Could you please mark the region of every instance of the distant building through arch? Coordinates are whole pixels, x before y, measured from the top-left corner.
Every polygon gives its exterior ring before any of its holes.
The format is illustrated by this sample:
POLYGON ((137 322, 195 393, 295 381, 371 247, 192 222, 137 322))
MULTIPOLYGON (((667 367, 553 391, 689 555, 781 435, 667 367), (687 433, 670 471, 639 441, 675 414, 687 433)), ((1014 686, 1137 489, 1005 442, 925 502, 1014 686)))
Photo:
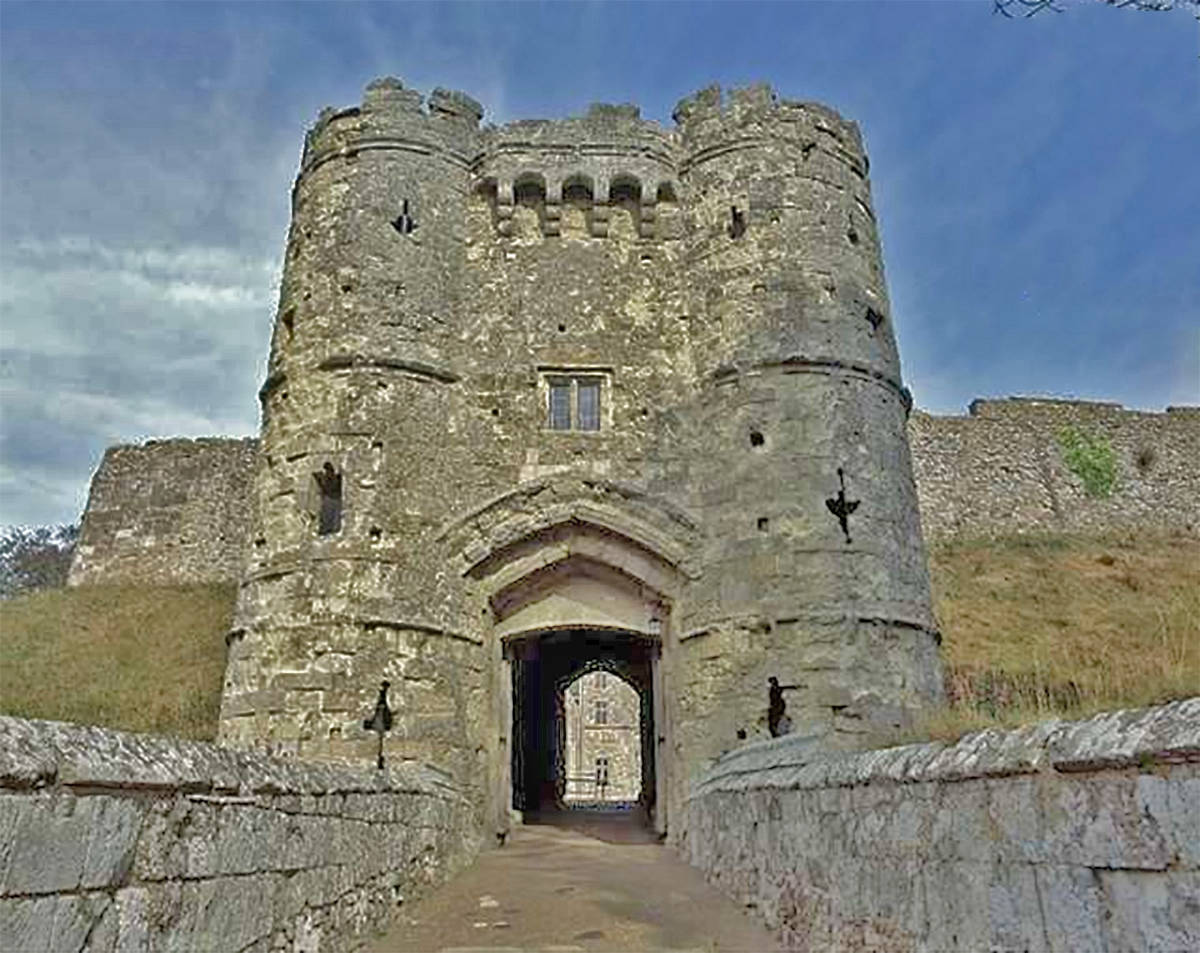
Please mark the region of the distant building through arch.
POLYGON ((566 691, 565 717, 566 737, 564 802, 568 805, 630 803, 638 801, 642 792, 640 699, 637 690, 615 674, 600 669, 585 673, 574 680, 566 691))

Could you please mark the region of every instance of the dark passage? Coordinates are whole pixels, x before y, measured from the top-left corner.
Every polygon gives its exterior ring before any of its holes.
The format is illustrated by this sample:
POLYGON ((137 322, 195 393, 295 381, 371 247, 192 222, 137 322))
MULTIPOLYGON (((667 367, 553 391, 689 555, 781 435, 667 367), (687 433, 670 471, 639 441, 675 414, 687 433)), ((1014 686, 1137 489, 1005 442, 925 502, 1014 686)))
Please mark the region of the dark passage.
POLYGON ((563 629, 514 639, 506 646, 513 663, 513 719, 512 782, 513 807, 525 813, 526 822, 563 823, 568 815, 572 826, 587 814, 601 827, 624 821, 641 826, 654 817, 655 782, 652 663, 658 652, 658 641, 629 632, 586 629, 563 629), (590 671, 610 671, 620 676, 638 692, 641 712, 641 791, 635 807, 622 811, 570 810, 563 805, 566 786, 566 688, 580 675, 590 671))

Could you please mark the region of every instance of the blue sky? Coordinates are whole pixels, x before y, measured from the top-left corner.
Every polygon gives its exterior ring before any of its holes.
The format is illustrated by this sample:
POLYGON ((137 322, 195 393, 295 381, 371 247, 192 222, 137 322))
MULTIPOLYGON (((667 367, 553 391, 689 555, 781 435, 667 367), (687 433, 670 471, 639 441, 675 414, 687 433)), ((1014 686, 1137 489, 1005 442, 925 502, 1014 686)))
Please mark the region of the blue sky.
POLYGON ((323 105, 354 105, 368 80, 388 73, 425 92, 438 85, 467 91, 486 105, 486 121, 579 114, 591 101, 636 102, 645 116, 667 123, 676 100, 705 85, 769 81, 783 97, 822 100, 861 123, 872 160, 872 181, 905 376, 921 408, 959 414, 973 397, 1039 394, 1109 400, 1144 410, 1200 401, 1200 26, 1191 10, 1153 14, 1065 0, 1066 12, 1013 21, 992 14, 989 0, 950 2, 377 4, 355 3, 22 3, 0 2, 0 524, 73 521, 82 509, 90 476, 106 445, 155 437, 253 433, 288 215, 288 196, 305 129, 323 105))

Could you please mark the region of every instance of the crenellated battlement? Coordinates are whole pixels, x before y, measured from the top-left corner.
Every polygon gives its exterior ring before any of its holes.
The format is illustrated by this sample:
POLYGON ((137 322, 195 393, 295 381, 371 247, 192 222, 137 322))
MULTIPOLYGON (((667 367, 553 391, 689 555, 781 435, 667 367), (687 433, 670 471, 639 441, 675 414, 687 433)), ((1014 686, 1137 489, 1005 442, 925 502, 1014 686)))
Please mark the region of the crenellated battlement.
MULTIPOLYGON (((361 105, 339 111, 324 109, 307 135, 300 180, 332 161, 348 164, 346 171, 372 153, 446 162, 446 176, 469 175, 466 191, 490 209, 494 235, 503 240, 525 232, 514 225, 518 208, 531 209, 536 218, 535 234, 551 239, 580 231, 568 223, 584 215, 583 236, 608 238, 613 212, 623 210, 632 218, 635 235, 645 241, 682 239, 692 199, 688 179, 692 171, 724 167, 723 199, 760 224, 779 220, 780 187, 757 188, 756 183, 788 180, 835 193, 833 200, 843 205, 848 234, 873 237, 874 217, 866 185, 868 165, 857 126, 822 104, 782 99, 766 84, 724 91, 713 85, 678 102, 672 128, 642 117, 636 104, 592 103, 582 115, 556 119, 518 119, 499 126, 480 127, 484 107, 465 93, 436 88, 428 97, 387 76, 368 84, 361 105)), ((718 193, 705 184, 698 193, 715 198, 718 193)), ((428 183, 434 167, 426 166, 422 178, 428 183)), ((700 220, 713 213, 700 209, 700 220)))
POLYGON ((477 136, 484 109, 476 100, 462 92, 435 88, 427 100, 421 92, 408 88, 395 77, 384 77, 367 84, 361 105, 337 110, 327 107, 320 112, 315 123, 307 132, 301 166, 301 176, 330 157, 354 157, 364 150, 404 148, 443 153, 460 163, 468 163, 479 146, 477 136))
POLYGON ((768 84, 723 90, 715 84, 679 101, 673 114, 687 163, 698 162, 723 151, 774 142, 788 151, 799 147, 806 161, 812 149, 826 151, 866 173, 865 151, 857 124, 842 117, 836 110, 819 103, 780 98, 768 84))

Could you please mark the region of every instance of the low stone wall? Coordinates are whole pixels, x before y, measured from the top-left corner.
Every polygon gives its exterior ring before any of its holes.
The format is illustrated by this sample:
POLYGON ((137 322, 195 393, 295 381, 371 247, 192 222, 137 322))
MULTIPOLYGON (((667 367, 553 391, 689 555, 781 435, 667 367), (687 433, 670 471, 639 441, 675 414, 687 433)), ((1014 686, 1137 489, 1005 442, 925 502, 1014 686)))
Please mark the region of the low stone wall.
POLYGON ((954 745, 919 744, 846 756, 814 756, 805 738, 788 737, 748 746, 726 755, 695 785, 690 800, 686 854, 719 888, 758 910, 791 950, 1006 950, 1179 951, 1200 949, 1200 697, 1151 709, 1116 712, 1073 723, 1053 721, 1011 732, 991 731, 971 734, 954 745))
POLYGON ((0 950, 9 951, 264 951, 324 951, 348 949, 386 923, 398 904, 463 866, 476 852, 478 823, 464 797, 439 772, 407 764, 383 771, 298 762, 233 752, 211 745, 53 722, 0 717, 0 950))

